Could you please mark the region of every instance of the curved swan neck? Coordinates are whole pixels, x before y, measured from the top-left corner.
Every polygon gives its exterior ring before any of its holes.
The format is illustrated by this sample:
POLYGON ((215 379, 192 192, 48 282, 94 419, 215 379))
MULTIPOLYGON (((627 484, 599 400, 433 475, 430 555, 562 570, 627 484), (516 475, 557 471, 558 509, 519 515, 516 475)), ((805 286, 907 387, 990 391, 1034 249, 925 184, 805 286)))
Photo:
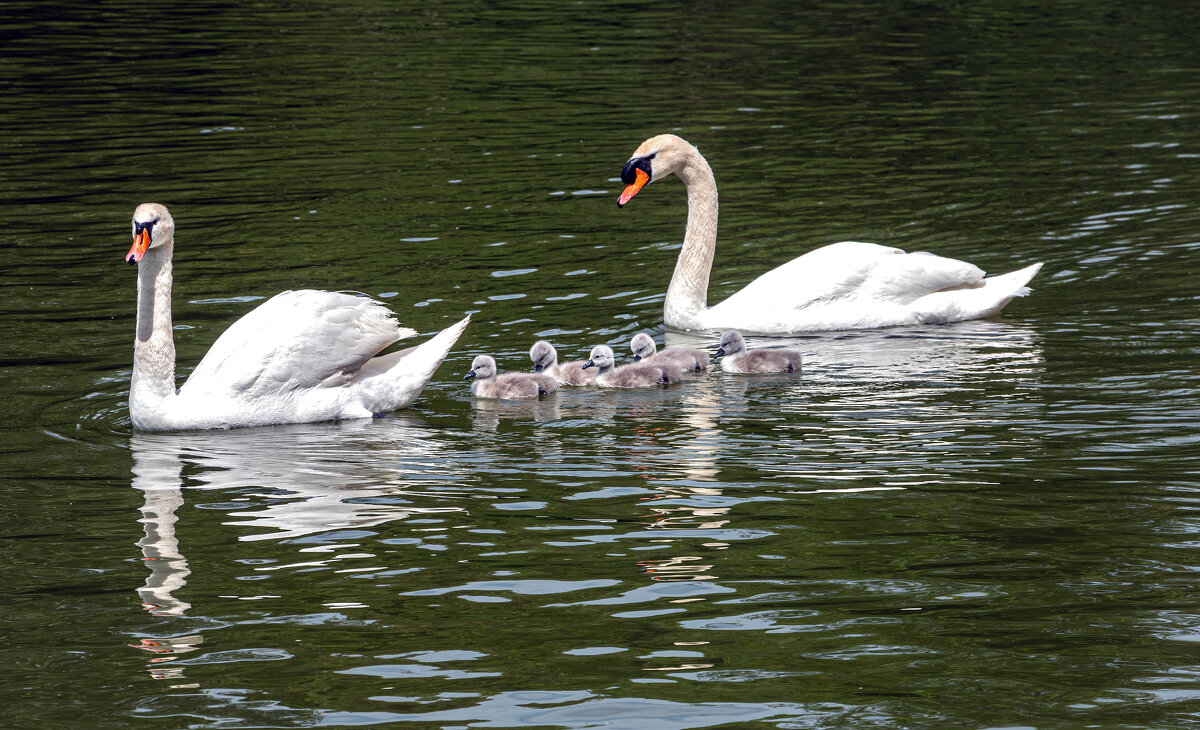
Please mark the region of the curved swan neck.
POLYGON ((676 171, 686 185, 688 200, 688 216, 684 240, 664 303, 664 322, 671 326, 688 329, 700 327, 699 317, 707 308, 707 292, 716 243, 718 215, 718 200, 716 183, 711 168, 699 151, 689 145, 682 166, 676 171))
POLYGON ((173 239, 146 251, 138 267, 137 327, 130 395, 130 407, 136 424, 139 409, 176 394, 175 373, 175 351, 171 311, 172 281, 172 261, 173 239))

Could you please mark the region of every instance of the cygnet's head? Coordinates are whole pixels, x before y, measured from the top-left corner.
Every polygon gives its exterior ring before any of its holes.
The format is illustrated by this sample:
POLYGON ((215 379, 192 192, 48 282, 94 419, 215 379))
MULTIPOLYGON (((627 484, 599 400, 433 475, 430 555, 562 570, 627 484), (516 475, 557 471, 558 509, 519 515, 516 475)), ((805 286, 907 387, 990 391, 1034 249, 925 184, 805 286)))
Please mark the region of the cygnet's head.
POLYGON ((646 333, 639 333, 631 339, 631 350, 634 356, 633 361, 637 362, 644 358, 652 357, 657 351, 657 346, 653 339, 646 333))
POLYGON ((474 378, 478 378, 482 380, 490 380, 496 378, 497 370, 495 360, 491 356, 485 355, 481 355, 474 358, 470 371, 464 376, 464 380, 468 380, 474 378))
POLYGON ((590 353, 589 360, 581 367, 584 369, 592 367, 596 367, 600 370, 606 370, 614 366, 615 358, 612 348, 606 345, 598 345, 593 348, 590 353))
POLYGON ((173 219, 165 206, 157 203, 143 203, 135 209, 132 220, 133 243, 125 258, 128 263, 134 265, 141 261, 147 250, 165 245, 173 239, 173 219))
POLYGON ((737 330, 728 330, 722 334, 719 343, 719 348, 714 354, 714 359, 724 356, 736 354, 745 350, 745 344, 742 336, 737 330))
POLYGON ((547 341, 541 340, 534 343, 529 352, 530 357, 534 364, 533 372, 539 373, 548 368, 554 367, 557 363, 557 354, 556 349, 547 341))
POLYGON ((623 206, 646 184, 666 177, 684 167, 690 153, 700 154, 687 141, 673 134, 663 134, 645 140, 635 151, 633 155, 626 163, 622 172, 621 179, 627 186, 618 200, 618 205, 623 206))

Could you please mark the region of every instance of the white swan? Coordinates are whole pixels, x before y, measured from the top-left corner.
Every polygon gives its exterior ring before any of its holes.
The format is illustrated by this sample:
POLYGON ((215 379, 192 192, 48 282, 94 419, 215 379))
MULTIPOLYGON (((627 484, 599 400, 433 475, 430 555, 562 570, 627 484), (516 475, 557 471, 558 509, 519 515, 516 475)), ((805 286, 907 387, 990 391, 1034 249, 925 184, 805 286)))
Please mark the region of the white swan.
POLYGON ((469 316, 418 346, 376 357, 383 348, 417 332, 400 326, 383 304, 362 295, 311 290, 289 291, 278 294, 234 323, 218 338, 184 384, 177 389, 171 308, 174 222, 165 206, 149 202, 136 207, 132 222, 134 242, 125 260, 138 266, 137 328, 128 408, 134 428, 145 430, 209 429, 367 417, 404 407, 417 397, 469 322, 469 316))
POLYGON ((1013 298, 1030 292, 1025 285, 1040 270, 1041 262, 1004 275, 985 278, 983 271, 972 264, 926 253, 909 254, 895 248, 853 241, 830 244, 803 255, 763 274, 724 301, 708 308, 707 292, 716 241, 718 209, 716 184, 711 168, 697 149, 680 137, 665 133, 642 142, 624 168, 621 178, 627 186, 617 202, 622 207, 646 184, 676 173, 686 184, 689 212, 683 245, 664 302, 664 323, 677 330, 736 329, 763 334, 782 334, 810 331, 871 328, 929 323, 945 323, 993 316, 1013 298))

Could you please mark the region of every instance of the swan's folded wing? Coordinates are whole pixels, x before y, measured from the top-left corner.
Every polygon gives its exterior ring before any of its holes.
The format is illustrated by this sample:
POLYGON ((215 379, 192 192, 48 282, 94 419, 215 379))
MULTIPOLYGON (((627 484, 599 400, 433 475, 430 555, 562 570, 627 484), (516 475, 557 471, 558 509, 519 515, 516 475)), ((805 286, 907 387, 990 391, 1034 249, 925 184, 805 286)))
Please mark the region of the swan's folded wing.
POLYGON ((812 251, 763 274, 718 306, 734 308, 743 303, 752 307, 761 307, 763 302, 771 302, 776 308, 798 310, 836 302, 869 300, 894 304, 906 304, 930 293, 951 288, 977 285, 985 273, 972 264, 927 253, 906 253, 900 249, 868 243, 847 241, 833 244, 812 251))
POLYGON ((229 395, 236 394, 255 396, 347 382, 372 356, 401 338, 417 334, 414 330, 399 327, 392 314, 384 305, 368 297, 336 292, 303 290, 282 292, 238 320, 222 334, 192 373, 184 387, 197 394, 229 395))
POLYGON ((907 305, 919 298, 938 291, 979 285, 985 272, 973 264, 924 252, 917 252, 879 258, 863 285, 862 293, 882 301, 907 305))
POLYGON ((905 254, 899 249, 868 243, 848 241, 831 244, 811 251, 761 275, 717 306, 723 309, 734 310, 742 306, 749 311, 758 311, 768 302, 773 309, 796 310, 817 304, 828 303, 859 292, 881 260, 892 259, 905 254))

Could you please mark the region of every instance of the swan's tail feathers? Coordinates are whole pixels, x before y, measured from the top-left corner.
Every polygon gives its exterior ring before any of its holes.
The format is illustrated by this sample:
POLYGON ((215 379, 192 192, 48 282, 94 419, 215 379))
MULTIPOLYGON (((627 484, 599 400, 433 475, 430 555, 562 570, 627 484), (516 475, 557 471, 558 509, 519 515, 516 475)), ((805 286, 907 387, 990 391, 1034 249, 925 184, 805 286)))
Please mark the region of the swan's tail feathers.
POLYGON ((373 412, 382 413, 406 407, 417 397, 449 353, 470 322, 469 316, 445 329, 422 344, 372 359, 354 377, 363 384, 365 401, 364 405, 373 412))
POLYGON ((1041 262, 998 276, 986 277, 973 286, 948 289, 926 295, 914 302, 915 312, 919 320, 925 323, 944 323, 982 318, 995 315, 1014 298, 1028 295, 1031 291, 1027 284, 1043 266, 1041 262))
POLYGON ((1028 295, 1031 291, 1027 284, 1038 272, 1043 264, 1039 262, 1015 271, 1000 275, 984 278, 982 288, 969 291, 963 303, 966 315, 965 319, 975 319, 995 315, 1014 298, 1028 295), (977 299, 970 295, 978 295, 977 299))
POLYGON ((997 292, 1007 289, 1012 292, 1008 297, 1008 301, 1015 297, 1028 295, 1031 291, 1027 284, 1042 269, 1043 263, 1039 262, 1024 268, 1005 274, 985 279, 987 286, 998 286, 997 292))

